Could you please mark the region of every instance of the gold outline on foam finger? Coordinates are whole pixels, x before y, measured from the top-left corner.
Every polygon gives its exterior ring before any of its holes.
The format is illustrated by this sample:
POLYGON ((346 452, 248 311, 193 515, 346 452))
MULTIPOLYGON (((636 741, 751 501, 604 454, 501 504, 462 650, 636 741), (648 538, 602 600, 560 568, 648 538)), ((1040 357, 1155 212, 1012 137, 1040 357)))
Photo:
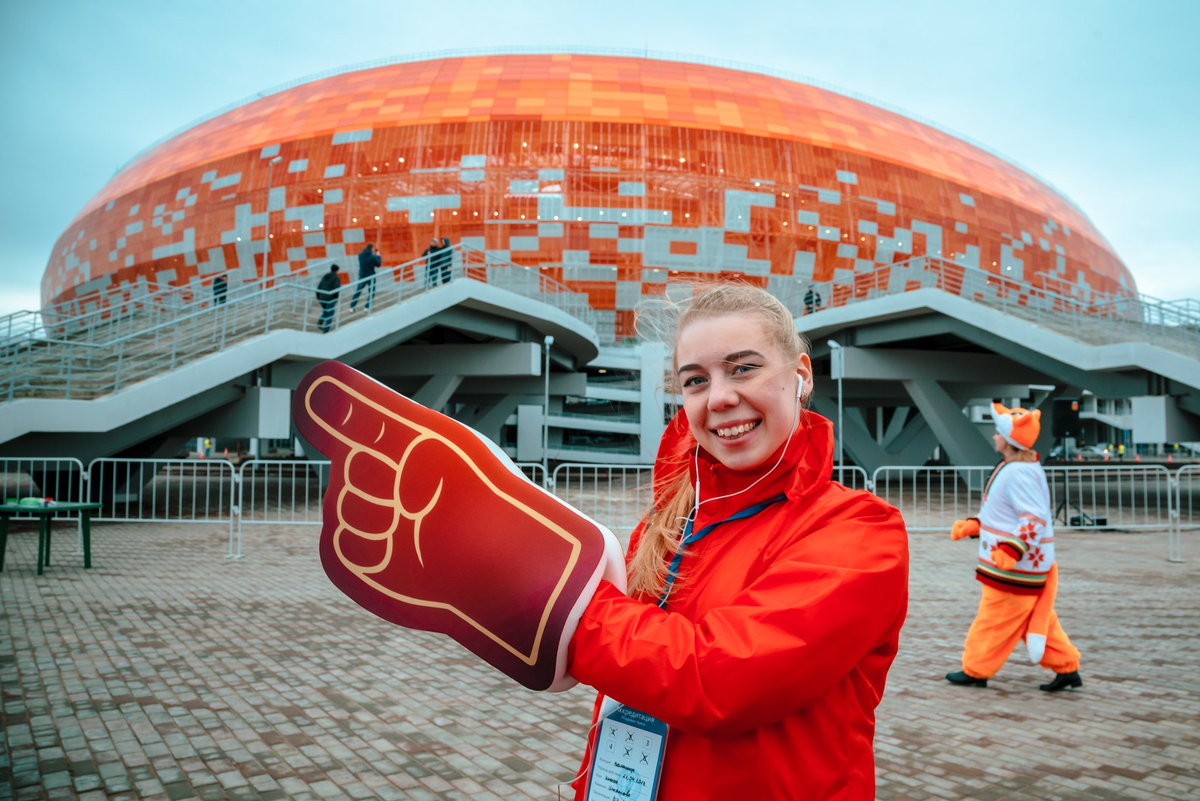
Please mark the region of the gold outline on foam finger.
POLYGON ((455 443, 438 433, 403 417, 370 399, 340 380, 329 376, 320 376, 309 387, 304 397, 305 409, 311 419, 330 435, 350 448, 350 453, 345 460, 342 492, 339 496, 336 508, 339 525, 334 534, 334 548, 340 562, 361 581, 386 596, 411 605, 450 611, 526 664, 532 666, 536 661, 549 616, 580 556, 582 544, 578 538, 525 504, 501 491, 455 443), (433 508, 441 493, 441 482, 430 503, 415 515, 402 507, 398 497, 400 470, 415 444, 432 439, 442 443, 453 451, 493 493, 566 541, 571 546, 571 556, 541 615, 531 651, 527 656, 452 604, 408 596, 385 587, 370 578, 369 574, 382 570, 391 560, 394 535, 399 515, 414 521, 414 543, 420 561, 419 533, 421 521, 433 508), (418 433, 418 438, 407 447, 400 463, 375 450, 350 439, 327 423, 311 406, 312 393, 323 383, 332 384, 351 398, 418 433), (379 499, 360 491, 353 491, 356 495, 393 510, 393 522, 387 534, 373 534, 358 531, 346 523, 341 512, 342 501, 352 484, 349 475, 350 456, 362 452, 396 467, 395 497, 391 500, 379 499), (379 564, 368 568, 353 563, 342 554, 338 539, 344 530, 372 540, 388 540, 385 555, 379 564))

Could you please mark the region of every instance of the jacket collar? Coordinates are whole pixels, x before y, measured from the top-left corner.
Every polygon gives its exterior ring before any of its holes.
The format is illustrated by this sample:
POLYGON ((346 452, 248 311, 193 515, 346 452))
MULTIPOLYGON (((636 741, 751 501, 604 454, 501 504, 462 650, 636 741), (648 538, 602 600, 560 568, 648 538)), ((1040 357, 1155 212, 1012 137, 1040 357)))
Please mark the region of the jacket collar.
POLYGON ((783 493, 792 501, 829 483, 832 471, 833 434, 831 421, 812 412, 805 411, 793 436, 757 468, 739 472, 727 468, 697 444, 690 431, 685 413, 682 408, 672 420, 662 438, 655 467, 655 502, 659 504, 663 493, 686 468, 694 487, 699 476, 701 505, 695 523, 696 529, 783 493))

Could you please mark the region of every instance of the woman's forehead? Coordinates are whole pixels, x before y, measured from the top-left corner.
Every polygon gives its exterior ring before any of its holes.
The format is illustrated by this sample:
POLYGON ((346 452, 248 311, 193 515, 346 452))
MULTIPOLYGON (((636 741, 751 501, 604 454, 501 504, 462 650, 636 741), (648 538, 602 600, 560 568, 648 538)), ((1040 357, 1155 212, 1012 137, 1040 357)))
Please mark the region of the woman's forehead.
POLYGON ((722 315, 692 321, 680 331, 676 348, 676 362, 681 365, 692 363, 703 363, 723 360, 731 354, 753 351, 766 356, 776 355, 778 348, 769 336, 762 321, 753 316, 731 315, 722 315))

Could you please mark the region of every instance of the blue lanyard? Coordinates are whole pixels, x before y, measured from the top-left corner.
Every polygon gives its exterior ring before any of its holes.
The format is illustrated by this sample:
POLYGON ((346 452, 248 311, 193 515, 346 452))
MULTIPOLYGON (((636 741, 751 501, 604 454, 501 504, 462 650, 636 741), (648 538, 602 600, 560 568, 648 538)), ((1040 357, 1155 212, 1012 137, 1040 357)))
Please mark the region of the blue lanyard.
POLYGON ((664 589, 657 605, 664 609, 679 567, 687 547, 704 538, 716 528, 725 523, 747 518, 757 514, 775 503, 785 499, 787 494, 781 493, 776 496, 747 508, 725 519, 709 524, 697 532, 693 533, 694 514, 686 520, 680 549, 673 557, 668 569, 664 589))

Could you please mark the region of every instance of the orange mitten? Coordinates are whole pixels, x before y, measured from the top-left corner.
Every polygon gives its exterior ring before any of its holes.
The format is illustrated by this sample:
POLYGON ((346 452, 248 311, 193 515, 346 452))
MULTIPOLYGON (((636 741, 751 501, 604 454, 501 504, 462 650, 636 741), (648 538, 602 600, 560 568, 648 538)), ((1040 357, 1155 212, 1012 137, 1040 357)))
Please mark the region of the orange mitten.
POLYGON ((956 520, 952 527, 951 536, 952 540, 956 541, 968 537, 979 537, 980 525, 977 518, 969 518, 964 520, 956 520))
POLYGON ((990 550, 990 558, 995 565, 1002 570, 1011 570, 1016 564, 1018 560, 1004 549, 998 547, 990 550))

